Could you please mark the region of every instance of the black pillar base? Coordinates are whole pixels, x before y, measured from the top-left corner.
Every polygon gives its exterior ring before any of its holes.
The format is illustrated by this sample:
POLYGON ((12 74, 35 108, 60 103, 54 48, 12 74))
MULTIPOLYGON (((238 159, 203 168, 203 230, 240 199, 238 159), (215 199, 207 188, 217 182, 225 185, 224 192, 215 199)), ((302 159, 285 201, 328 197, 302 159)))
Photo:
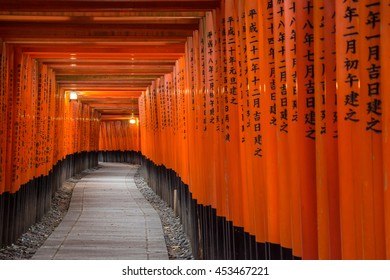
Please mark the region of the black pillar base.
POLYGON ((18 191, 12 194, 7 192, 0 195, 0 245, 10 245, 15 242, 23 233, 27 231, 29 227, 37 222, 50 210, 52 198, 55 193, 65 180, 86 169, 94 167, 98 165, 98 152, 83 152, 67 156, 66 158, 58 162, 47 175, 34 178, 20 187, 18 191))

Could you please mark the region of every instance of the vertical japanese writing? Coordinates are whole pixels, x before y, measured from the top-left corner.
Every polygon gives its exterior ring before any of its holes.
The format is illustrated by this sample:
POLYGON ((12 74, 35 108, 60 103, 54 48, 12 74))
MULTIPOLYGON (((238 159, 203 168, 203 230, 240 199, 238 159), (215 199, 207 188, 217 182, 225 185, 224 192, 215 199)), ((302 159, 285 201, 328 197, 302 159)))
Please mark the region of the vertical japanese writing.
POLYGON ((332 40, 330 41, 332 48, 327 49, 326 56, 327 60, 329 57, 329 61, 332 61, 332 69, 331 67, 329 73, 327 76, 327 91, 330 91, 332 96, 331 102, 333 110, 332 119, 332 128, 333 138, 338 138, 338 132, 337 123, 338 119, 337 102, 336 76, 336 46, 335 42, 336 24, 335 18, 336 16, 335 8, 333 6, 332 12, 332 16, 327 22, 326 27, 329 33, 332 34, 332 40))
POLYGON ((315 30, 314 38, 315 58, 315 82, 316 114, 316 123, 317 135, 324 135, 331 132, 331 137, 337 138, 337 99, 335 77, 336 70, 335 29, 335 15, 334 6, 321 0, 315 8, 314 28, 315 30))
MULTIPOLYGON (((201 114, 202 118, 202 129, 203 131, 207 131, 207 106, 206 85, 206 78, 207 80, 206 73, 206 51, 205 40, 207 40, 207 37, 203 37, 203 33, 200 39, 200 65, 201 77, 200 90, 199 94, 201 95, 202 105, 202 110, 201 114)), ((203 27, 204 29, 204 24, 203 27)))
POLYGON ((250 119, 245 115, 245 111, 248 111, 249 107, 249 103, 248 76, 248 61, 247 46, 246 27, 247 29, 246 20, 246 15, 243 9, 238 20, 239 22, 238 29, 236 33, 236 37, 239 61, 237 62, 238 74, 238 94, 239 114, 240 122, 239 120, 240 134, 240 143, 246 143, 246 138, 249 134, 250 130, 248 129, 246 132, 247 119, 250 119))
POLYGON ((297 82, 297 71, 296 50, 297 46, 296 41, 296 1, 285 1, 285 37, 286 59, 287 82, 288 104, 288 110, 290 113, 289 123, 294 124, 298 122, 298 107, 297 82))
POLYGON ((274 34, 275 56, 275 75, 276 95, 277 101, 276 106, 278 122, 278 130, 283 133, 288 133, 288 102, 287 87, 286 54, 285 41, 286 37, 285 30, 285 22, 284 18, 285 14, 284 0, 274 1, 273 12, 274 10, 274 34))
POLYGON ((178 79, 180 91, 179 91, 181 99, 181 103, 182 121, 182 126, 183 140, 186 140, 187 138, 187 119, 186 100, 185 88, 184 77, 184 68, 182 64, 179 73, 179 79, 178 79))
POLYGON ((269 112, 271 117, 270 120, 270 124, 276 127, 278 122, 277 119, 277 112, 276 97, 275 62, 275 51, 274 28, 274 22, 273 5, 273 1, 269 0, 267 4, 266 14, 267 38, 267 52, 268 60, 269 68, 268 66, 269 72, 269 86, 268 84, 270 93, 268 98, 270 98, 270 105, 269 112))
POLYGON ((40 146, 42 145, 40 137, 42 128, 41 127, 42 120, 41 119, 41 114, 43 111, 41 107, 42 105, 42 75, 42 68, 41 64, 39 64, 38 73, 37 72, 38 77, 37 84, 38 85, 37 92, 36 112, 35 115, 36 115, 35 122, 36 131, 35 146, 36 149, 35 154, 36 159, 35 162, 36 166, 34 167, 37 168, 40 166, 41 158, 40 146))
MULTIPOLYGON (((215 71, 216 65, 216 54, 217 48, 216 37, 216 33, 214 30, 212 22, 211 24, 207 24, 208 30, 207 28, 206 35, 206 69, 203 71, 206 71, 206 83, 208 91, 207 95, 208 97, 208 104, 207 108, 209 109, 208 116, 209 114, 209 123, 215 125, 215 82, 214 77, 216 70, 215 71)), ((212 16, 209 14, 206 20, 211 20, 212 16)))
POLYGON ((0 143, 0 193, 4 192, 5 184, 5 176, 3 175, 5 171, 5 166, 6 150, 5 143, 7 128, 6 123, 7 115, 6 110, 7 112, 7 104, 6 97, 7 92, 6 85, 5 81, 7 81, 7 70, 8 72, 7 62, 6 49, 5 44, 2 47, 1 59, 0 80, 3 81, 0 85, 0 143))
POLYGON ((153 111, 155 130, 157 136, 158 134, 158 132, 161 126, 160 121, 161 121, 159 117, 159 105, 160 105, 158 101, 158 92, 160 79, 156 79, 158 80, 152 85, 152 93, 153 107, 153 111))
POLYGON ((226 19, 226 43, 227 47, 226 51, 227 63, 226 72, 227 86, 228 84, 227 90, 224 95, 225 113, 224 119, 225 135, 225 141, 229 142, 231 133, 230 128, 230 123, 231 111, 234 111, 233 107, 238 104, 238 88, 237 75, 238 75, 236 66, 238 54, 237 50, 236 39, 236 32, 239 32, 236 29, 236 23, 238 20, 232 12, 226 19))
POLYGON ((177 67, 177 62, 172 74, 171 97, 171 110, 172 110, 170 119, 169 121, 173 129, 172 128, 173 135, 177 136, 179 115, 178 116, 179 110, 179 93, 177 80, 178 76, 177 67))
POLYGON ((174 118, 173 117, 173 110, 172 106, 173 100, 172 96, 174 93, 173 85, 172 80, 172 75, 170 74, 168 79, 166 82, 166 89, 165 89, 167 94, 166 99, 167 97, 166 103, 167 101, 167 113, 165 117, 165 121, 167 126, 170 128, 172 127, 173 123, 172 123, 174 118))
MULTIPOLYGON (((6 127, 4 121, 6 118, 6 99, 5 101, 6 95, 5 82, 2 82, 0 86, 0 142, 0 193, 4 192, 5 182, 3 174, 5 169, 4 166, 6 155, 5 157, 5 152, 4 141, 6 137, 5 133, 6 131, 6 127)), ((0 81, 6 81, 6 74, 7 70, 6 63, 5 47, 3 44, 3 53, 1 54, 0 73, 0 81)))
POLYGON ((382 131, 381 119, 382 111, 382 105, 380 87, 380 68, 381 70, 380 61, 380 7, 380 1, 367 1, 363 14, 365 27, 365 34, 361 34, 366 41, 367 45, 366 55, 366 59, 368 63, 365 64, 366 76, 368 83, 363 86, 363 93, 368 95, 368 101, 366 105, 366 111, 368 116, 366 118, 366 130, 376 133, 381 133, 382 131))
POLYGON ((349 90, 343 94, 344 104, 347 108, 345 115, 341 116, 346 121, 353 122, 355 123, 360 121, 361 116, 358 115, 358 107, 360 106, 359 89, 359 59, 357 47, 358 47, 358 40, 359 30, 358 26, 359 20, 358 5, 357 1, 344 1, 343 4, 344 14, 342 16, 346 24, 345 31, 343 35, 345 43, 342 50, 345 54, 344 68, 345 72, 344 83, 349 90))
MULTIPOLYGON (((8 90, 6 94, 7 94, 8 98, 8 103, 7 108, 8 106, 7 117, 7 122, 6 126, 9 132, 8 131, 9 134, 6 139, 7 143, 7 147, 8 146, 12 145, 12 135, 9 133, 12 133, 12 127, 13 129, 12 120, 13 116, 12 115, 12 111, 14 99, 13 89, 14 79, 13 55, 14 54, 9 54, 12 55, 12 59, 10 56, 7 66, 9 70, 8 75, 8 90)), ((11 153, 12 149, 7 149, 7 153, 11 153)))
POLYGON ((20 147, 21 141, 21 132, 20 134, 21 126, 21 117, 20 119, 21 111, 21 91, 22 71, 22 67, 20 59, 20 54, 18 51, 15 56, 15 58, 17 61, 15 82, 14 87, 14 99, 13 108, 14 112, 13 119, 13 132, 12 137, 13 141, 12 162, 12 183, 14 184, 18 182, 19 178, 21 160, 20 162, 21 145, 20 147))
MULTIPOLYGON (((28 85, 28 69, 27 67, 28 63, 28 59, 27 55, 23 55, 22 70, 22 80, 21 89, 22 93, 21 99, 22 97, 23 102, 20 115, 21 123, 21 134, 23 138, 21 145, 24 150, 28 146, 29 142, 28 139, 31 139, 31 136, 29 134, 29 130, 30 126, 28 125, 29 121, 29 116, 28 112, 29 108, 27 106, 29 98, 29 92, 27 91, 28 85), (28 136, 27 141, 25 140, 28 136)), ((22 152, 21 165, 21 171, 24 175, 28 169, 28 157, 30 152, 28 148, 22 152)))
POLYGON ((258 29, 259 16, 258 9, 253 8, 248 11, 246 16, 247 24, 247 62, 248 66, 247 71, 249 72, 248 77, 248 103, 249 105, 247 109, 246 116, 248 117, 247 126, 250 129, 253 143, 253 155, 257 157, 263 157, 263 148, 261 122, 261 100, 260 87, 261 83, 260 78, 261 73, 260 64, 260 58, 259 39, 262 31, 258 29))
POLYGON ((224 120, 225 112, 225 108, 224 104, 225 100, 225 96, 227 93, 227 75, 228 71, 227 70, 227 62, 226 55, 227 51, 226 42, 226 24, 225 26, 226 21, 224 16, 222 16, 221 21, 219 25, 220 29, 219 32, 218 45, 220 50, 219 55, 220 59, 219 62, 219 68, 221 69, 219 73, 219 89, 217 101, 217 109, 218 111, 216 119, 217 125, 217 131, 220 131, 224 137, 225 130, 224 126, 225 122, 224 120))
MULTIPOLYGON (((313 21, 313 1, 311 0, 306 2, 304 6, 304 14, 305 20, 303 24, 304 41, 303 42, 304 53, 303 57, 299 57, 299 59, 303 59, 305 62, 305 69, 300 69, 305 72, 304 79, 304 89, 306 101, 306 105, 305 122, 304 120, 306 137, 313 140, 315 139, 315 96, 314 73, 314 37, 313 28, 314 30, 313 21)), ((298 27, 302 29, 302 26, 298 27)))
POLYGON ((321 5, 320 9, 321 13, 318 19, 316 18, 314 23, 316 32, 315 37, 315 45, 317 42, 316 51, 320 51, 319 57, 316 53, 315 62, 315 72, 316 94, 316 110, 322 112, 316 115, 316 121, 320 130, 320 134, 327 134, 327 125, 326 121, 328 112, 327 111, 325 102, 331 102, 326 100, 325 93, 326 93, 325 72, 325 66, 326 68, 325 59, 325 45, 322 44, 325 40, 325 24, 324 3, 322 2, 319 4, 321 5))

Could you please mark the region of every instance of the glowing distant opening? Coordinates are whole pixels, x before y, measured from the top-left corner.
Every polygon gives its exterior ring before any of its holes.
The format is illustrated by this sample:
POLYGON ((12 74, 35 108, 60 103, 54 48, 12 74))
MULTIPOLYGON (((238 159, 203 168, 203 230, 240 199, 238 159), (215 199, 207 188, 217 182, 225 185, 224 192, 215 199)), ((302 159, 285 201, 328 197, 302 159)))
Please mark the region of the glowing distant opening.
POLYGON ((78 98, 78 93, 74 91, 73 91, 71 92, 70 93, 70 100, 77 100, 78 98))

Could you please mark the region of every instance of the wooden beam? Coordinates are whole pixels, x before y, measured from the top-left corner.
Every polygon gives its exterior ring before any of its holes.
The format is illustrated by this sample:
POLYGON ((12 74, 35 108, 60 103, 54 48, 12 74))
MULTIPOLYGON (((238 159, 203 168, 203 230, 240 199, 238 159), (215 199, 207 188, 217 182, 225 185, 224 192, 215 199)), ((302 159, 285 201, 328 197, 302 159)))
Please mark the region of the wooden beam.
POLYGON ((50 23, 30 21, 16 22, 2 21, 0 17, 0 30, 18 30, 28 28, 31 33, 42 31, 54 30, 58 32, 73 30, 73 29, 78 31, 85 30, 90 32, 97 31, 102 32, 107 30, 111 31, 113 36, 118 31, 129 31, 133 30, 138 31, 146 31, 150 30, 161 31, 193 31, 199 27, 198 23, 184 24, 186 23, 176 23, 172 24, 164 23, 132 23, 112 22, 114 23, 91 22, 90 17, 79 17, 71 21, 60 21, 62 22, 55 21, 50 23))
POLYGON ((110 45, 100 45, 70 44, 56 44, 54 41, 52 45, 27 44, 23 44, 19 46, 23 52, 30 53, 52 53, 61 55, 62 54, 71 54, 72 52, 76 52, 90 57, 93 55, 105 53, 118 52, 125 54, 148 54, 150 53, 155 55, 158 54, 164 55, 165 54, 180 53, 184 53, 184 48, 183 44, 167 44, 163 46, 155 45, 148 45, 146 42, 145 45, 114 46, 110 45))
POLYGON ((0 6, 0 11, 70 11, 74 10, 81 11, 115 11, 120 10, 143 11, 156 11, 160 10, 165 11, 205 11, 215 9, 220 6, 220 1, 204 0, 199 0, 195 1, 191 0, 179 1, 164 1, 160 0, 146 1, 133 1, 86 1, 80 0, 76 1, 54 0, 49 1, 37 0, 34 1, 24 0, 17 1, 13 0, 3 0, 0 6))
MULTIPOLYGON (((100 120, 102 121, 106 121, 123 120, 129 120, 132 116, 131 114, 119 116, 117 115, 113 115, 103 114, 100 120)), ((139 115, 138 111, 136 112, 134 112, 134 117, 139 117, 139 115)))
POLYGON ((144 87, 146 91, 147 86, 151 85, 151 82, 147 81, 141 81, 143 82, 137 81, 93 81, 83 80, 81 81, 76 81, 78 82, 72 81, 63 82, 59 81, 58 83, 59 85, 66 86, 66 84, 68 88, 76 88, 81 87, 84 85, 95 86, 102 85, 107 87, 110 86, 115 85, 119 86, 123 85, 123 87, 127 87, 131 86, 138 87, 144 87))
POLYGON ((145 24, 164 25, 168 24, 183 25, 190 25, 194 26, 199 24, 200 17, 168 16, 164 16, 160 14, 153 16, 122 16, 119 14, 115 16, 104 16, 82 15, 51 15, 51 13, 46 15, 35 15, 11 14, 0 14, 0 22, 11 22, 16 23, 20 22, 27 23, 76 23, 99 24, 145 24))
POLYGON ((67 67, 61 66, 62 67, 56 66, 51 66, 55 71, 57 75, 65 76, 68 75, 80 75, 84 76, 95 75, 124 75, 143 76, 160 77, 168 73, 172 72, 172 68, 163 70, 155 69, 133 69, 135 70, 130 69, 118 68, 113 69, 109 66, 107 66, 107 69, 101 69, 93 68, 73 70, 71 66, 67 67))
POLYGON ((131 29, 125 28, 121 29, 111 28, 113 29, 105 28, 79 29, 68 27, 59 29, 45 28, 30 29, 27 24, 24 28, 22 27, 17 28, 6 26, 2 23, 0 23, 0 33, 2 37, 8 40, 14 40, 17 38, 21 38, 25 39, 28 38, 32 39, 37 38, 52 38, 52 41, 61 40, 68 38, 72 41, 78 41, 82 42, 87 39, 91 40, 92 39, 96 41, 111 40, 115 39, 118 40, 161 40, 162 38, 166 38, 170 40, 175 40, 192 36, 193 30, 189 29, 176 30, 162 29, 148 29, 144 30, 140 29, 131 29))
POLYGON ((126 91, 130 93, 134 93, 141 94, 146 89, 143 87, 136 87, 124 85, 81 85, 77 88, 76 85, 69 84, 67 85, 60 85, 60 88, 66 91, 67 90, 88 91, 110 91, 121 90, 126 91))
POLYGON ((80 93, 80 97, 85 98, 89 98, 94 99, 111 97, 110 98, 122 97, 131 98, 137 98, 140 96, 140 92, 130 91, 109 90, 103 91, 80 91, 79 89, 80 93))
POLYGON ((151 76, 153 75, 136 75, 138 76, 130 75, 57 75, 57 82, 65 81, 69 82, 70 81, 76 81, 74 82, 83 81, 95 82, 116 81, 123 82, 142 81, 151 81, 156 79, 160 77, 159 75, 151 76))
POLYGON ((102 11, 81 11, 77 9, 72 10, 50 11, 37 11, 25 10, 27 11, 19 10, 0 10, 0 16, 32 16, 41 17, 52 16, 65 17, 68 19, 74 17, 91 17, 94 19, 99 20, 102 18, 121 18, 125 19, 128 18, 135 19, 144 17, 147 18, 166 18, 195 19, 199 19, 205 16, 205 11, 155 11, 151 10, 142 12, 136 11, 127 10, 125 9, 113 11, 106 10, 102 11))
POLYGON ((97 67, 109 65, 121 67, 131 67, 132 69, 155 68, 160 69, 171 68, 176 64, 169 60, 141 60, 137 58, 133 60, 131 58, 125 59, 111 59, 105 58, 107 59, 89 58, 91 59, 84 58, 80 55, 74 56, 76 61, 72 60, 70 55, 66 54, 63 58, 49 58, 39 59, 39 62, 46 64, 54 65, 57 64, 61 64, 75 62, 79 65, 86 63, 94 67, 97 67))

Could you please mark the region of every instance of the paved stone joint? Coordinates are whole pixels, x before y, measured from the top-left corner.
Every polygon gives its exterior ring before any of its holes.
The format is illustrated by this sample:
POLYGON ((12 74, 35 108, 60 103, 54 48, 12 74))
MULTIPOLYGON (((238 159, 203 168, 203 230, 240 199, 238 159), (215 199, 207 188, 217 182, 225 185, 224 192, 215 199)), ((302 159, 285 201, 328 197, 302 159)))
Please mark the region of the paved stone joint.
POLYGON ((160 219, 154 208, 147 202, 134 183, 134 177, 137 167, 119 163, 101 163, 101 168, 83 178, 75 187, 67 215, 34 256, 33 259, 131 259, 135 260, 150 259, 169 259, 165 243, 164 236, 160 219))

